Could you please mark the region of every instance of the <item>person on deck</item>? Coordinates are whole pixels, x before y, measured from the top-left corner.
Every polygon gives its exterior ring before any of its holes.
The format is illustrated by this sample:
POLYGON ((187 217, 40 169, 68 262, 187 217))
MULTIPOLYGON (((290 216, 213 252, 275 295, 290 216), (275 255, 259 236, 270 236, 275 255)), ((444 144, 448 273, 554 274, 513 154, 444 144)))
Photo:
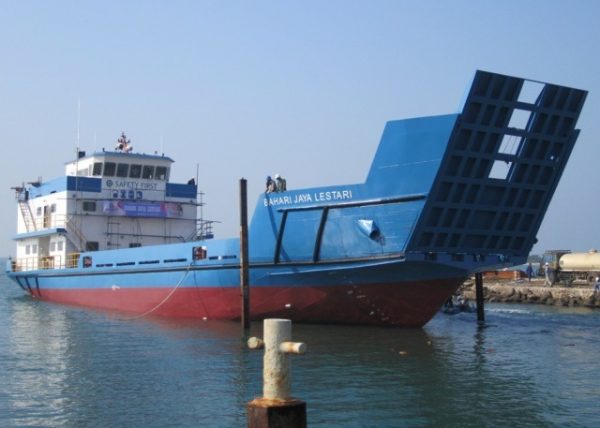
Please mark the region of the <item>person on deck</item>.
POLYGON ((278 174, 276 174, 275 177, 276 187, 276 191, 279 192, 283 192, 287 190, 287 184, 285 179, 278 174))
POLYGON ((265 192, 267 193, 271 193, 276 191, 276 182, 270 177, 272 176, 267 176, 266 183, 266 188, 265 192))

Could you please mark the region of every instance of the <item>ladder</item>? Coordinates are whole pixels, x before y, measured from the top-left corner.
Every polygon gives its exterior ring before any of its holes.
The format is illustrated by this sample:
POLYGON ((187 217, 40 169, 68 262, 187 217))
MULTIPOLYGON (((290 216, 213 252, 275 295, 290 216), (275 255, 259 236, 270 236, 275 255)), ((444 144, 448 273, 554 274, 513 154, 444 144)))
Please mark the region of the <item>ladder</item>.
POLYGON ((80 228, 76 224, 73 220, 73 215, 67 219, 66 223, 67 231, 67 236, 70 241, 74 244, 78 251, 83 251, 83 245, 87 240, 80 228), (75 242, 77 241, 71 237, 71 232, 77 237, 79 242, 75 242))
POLYGON ((18 202, 23 220, 25 225, 26 231, 29 232, 36 231, 37 229, 36 223, 32 213, 31 208, 27 200, 18 200, 18 202))

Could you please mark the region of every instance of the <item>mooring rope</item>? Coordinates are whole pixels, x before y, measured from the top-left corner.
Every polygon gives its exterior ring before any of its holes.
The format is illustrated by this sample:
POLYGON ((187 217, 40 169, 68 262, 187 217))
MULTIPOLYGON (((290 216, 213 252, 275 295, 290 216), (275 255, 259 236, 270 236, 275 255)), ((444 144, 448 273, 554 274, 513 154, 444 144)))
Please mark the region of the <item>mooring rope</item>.
POLYGON ((189 273, 193 263, 193 261, 187 268, 185 273, 178 283, 176 285, 162 301, 155 306, 149 310, 139 315, 133 317, 121 318, 123 320, 133 320, 141 318, 150 314, 159 308, 168 301, 175 291, 177 290, 189 273))

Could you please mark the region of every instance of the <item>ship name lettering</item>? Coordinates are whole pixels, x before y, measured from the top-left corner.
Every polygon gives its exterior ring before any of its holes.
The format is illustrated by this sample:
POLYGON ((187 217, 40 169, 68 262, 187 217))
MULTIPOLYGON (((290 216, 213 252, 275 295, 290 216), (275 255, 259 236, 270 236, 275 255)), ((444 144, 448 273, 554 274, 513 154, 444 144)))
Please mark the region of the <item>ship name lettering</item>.
POLYGON ((314 201, 334 201, 339 200, 352 199, 352 190, 347 190, 339 191, 335 191, 315 192, 314 195, 314 201))
POLYGON ((295 195, 294 202, 295 203, 312 202, 312 198, 310 194, 306 193, 305 194, 301 194, 295 195))
POLYGON ((264 201, 264 206, 273 206, 289 204, 293 201, 292 200, 290 196, 274 196, 276 197, 265 198, 264 201))
POLYGON ((301 193, 297 194, 292 197, 287 195, 281 196, 273 194, 263 199, 263 203, 265 207, 274 206, 312 202, 335 201, 352 199, 353 195, 351 190, 335 190, 331 191, 327 191, 310 193, 301 193))

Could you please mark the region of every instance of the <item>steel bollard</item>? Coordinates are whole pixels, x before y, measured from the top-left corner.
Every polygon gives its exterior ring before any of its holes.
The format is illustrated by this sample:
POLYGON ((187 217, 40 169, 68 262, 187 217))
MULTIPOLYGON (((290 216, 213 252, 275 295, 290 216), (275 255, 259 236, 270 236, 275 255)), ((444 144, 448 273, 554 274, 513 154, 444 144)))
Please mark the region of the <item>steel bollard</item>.
POLYGON ((291 321, 283 319, 265 319, 264 324, 264 340, 254 337, 248 339, 248 348, 253 349, 265 349, 263 364, 263 396, 248 403, 248 427, 274 427, 278 426, 295 427, 306 427, 306 403, 291 397, 291 385, 290 364, 288 354, 303 354, 307 351, 305 343, 291 342, 291 321))

